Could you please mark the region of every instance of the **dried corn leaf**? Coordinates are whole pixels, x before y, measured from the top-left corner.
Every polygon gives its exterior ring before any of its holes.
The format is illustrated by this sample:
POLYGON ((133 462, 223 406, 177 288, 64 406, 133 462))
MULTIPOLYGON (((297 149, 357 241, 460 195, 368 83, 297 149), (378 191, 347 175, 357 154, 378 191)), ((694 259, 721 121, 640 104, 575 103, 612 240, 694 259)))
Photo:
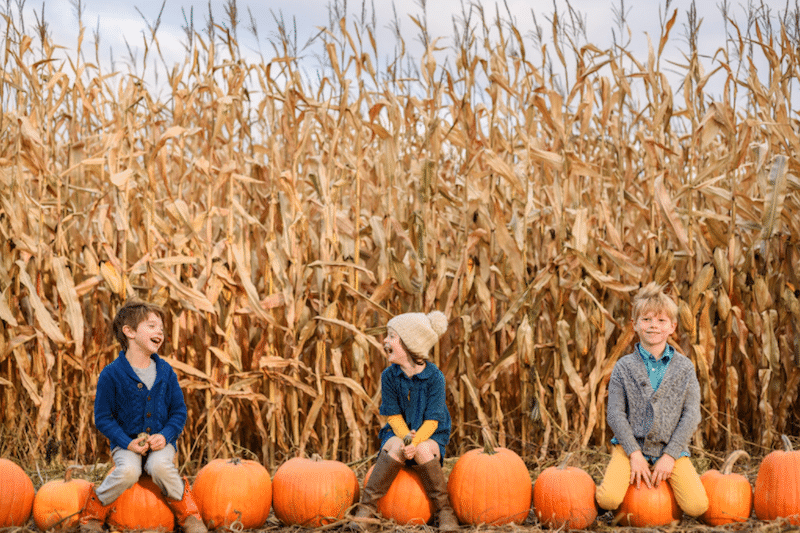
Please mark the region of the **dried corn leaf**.
POLYGON ((15 262, 19 268, 19 280, 25 286, 28 291, 28 299, 35 312, 35 316, 42 331, 53 341, 57 343, 65 343, 66 339, 60 330, 57 324, 48 311, 39 296, 33 282, 28 274, 26 270, 26 265, 23 261, 19 260, 15 262))
POLYGON ((15 327, 19 325, 15 319, 6 299, 4 294, 0 291, 0 319, 7 323, 9 325, 15 327))
POLYGON ((677 238, 680 245, 683 250, 692 255, 694 254, 694 250, 690 247, 687 234, 682 224, 670 197, 663 183, 663 175, 660 175, 655 178, 654 185, 654 195, 657 202, 670 224, 674 233, 677 238))
POLYGON ((84 320, 82 310, 70 271, 66 268, 66 258, 62 257, 57 257, 52 260, 52 264, 56 279, 58 290, 62 300, 65 304, 66 308, 66 320, 69 325, 72 332, 74 345, 74 353, 76 358, 81 358, 83 354, 84 342, 84 320))
POLYGON ((774 160, 768 178, 768 188, 765 200, 765 204, 761 222, 762 226, 761 237, 762 241, 768 240, 780 227, 779 223, 786 194, 788 159, 785 155, 777 155, 774 160))

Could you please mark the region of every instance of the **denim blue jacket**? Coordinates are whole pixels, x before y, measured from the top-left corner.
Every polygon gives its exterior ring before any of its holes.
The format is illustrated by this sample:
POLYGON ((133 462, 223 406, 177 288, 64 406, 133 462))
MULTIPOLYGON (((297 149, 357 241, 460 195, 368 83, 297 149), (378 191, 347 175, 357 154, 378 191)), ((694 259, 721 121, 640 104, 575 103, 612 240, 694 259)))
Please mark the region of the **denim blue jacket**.
MULTIPOLYGON (((441 460, 445 457, 445 448, 449 441, 451 426, 451 418, 445 402, 445 379, 443 374, 433 362, 427 361, 426 367, 421 373, 409 378, 397 364, 392 364, 382 372, 382 399, 379 411, 382 416, 402 415, 409 429, 417 430, 425 420, 436 420, 439 426, 430 438, 439 444, 441 460)), ((394 434, 388 422, 380 431, 381 446, 383 446, 394 434)))
POLYGON ((165 437, 166 441, 174 446, 185 425, 187 414, 186 404, 175 373, 171 366, 156 354, 150 355, 156 366, 156 379, 150 391, 139 379, 125 356, 125 352, 121 351, 116 359, 103 369, 98 379, 97 390, 94 407, 95 424, 98 430, 109 439, 112 450, 116 446, 126 449, 132 440, 141 432, 152 434, 160 433, 165 437))

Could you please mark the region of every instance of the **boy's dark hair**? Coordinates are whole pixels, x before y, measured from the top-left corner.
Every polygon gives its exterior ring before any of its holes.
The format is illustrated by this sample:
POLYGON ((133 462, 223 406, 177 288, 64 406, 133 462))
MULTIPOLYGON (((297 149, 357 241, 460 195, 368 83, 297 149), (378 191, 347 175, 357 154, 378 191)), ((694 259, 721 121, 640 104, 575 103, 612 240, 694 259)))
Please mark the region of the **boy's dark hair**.
POLYGON ((126 301, 116 314, 112 324, 113 333, 118 342, 122 345, 123 350, 127 350, 128 346, 128 339, 123 330, 124 326, 128 326, 135 330, 141 322, 145 321, 151 313, 158 315, 164 322, 164 312, 159 306, 135 299, 126 301))

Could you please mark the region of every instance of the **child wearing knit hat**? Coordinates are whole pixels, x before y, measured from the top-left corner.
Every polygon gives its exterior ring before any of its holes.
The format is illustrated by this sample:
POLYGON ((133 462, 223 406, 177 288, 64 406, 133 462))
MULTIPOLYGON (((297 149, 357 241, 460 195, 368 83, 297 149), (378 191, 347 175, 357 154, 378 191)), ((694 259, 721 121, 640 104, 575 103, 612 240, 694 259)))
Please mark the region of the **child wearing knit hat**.
POLYGON ((389 365, 381 375, 382 395, 380 414, 387 417, 387 424, 380 430, 381 450, 356 511, 355 518, 367 518, 376 512, 376 503, 386 492, 404 464, 409 463, 419 475, 426 491, 431 500, 442 532, 458 530, 458 522, 450 504, 442 464, 451 429, 451 419, 445 401, 445 381, 443 373, 428 359, 430 351, 447 329, 448 322, 446 316, 437 310, 430 313, 407 313, 395 316, 388 322, 384 348, 389 365))

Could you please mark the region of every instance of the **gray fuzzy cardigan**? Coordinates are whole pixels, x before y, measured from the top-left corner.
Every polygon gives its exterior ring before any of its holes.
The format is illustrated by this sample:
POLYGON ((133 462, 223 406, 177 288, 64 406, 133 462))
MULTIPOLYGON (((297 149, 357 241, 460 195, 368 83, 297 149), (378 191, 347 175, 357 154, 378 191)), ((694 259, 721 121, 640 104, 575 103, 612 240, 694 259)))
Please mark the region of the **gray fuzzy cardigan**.
POLYGON ((644 455, 657 458, 666 453, 676 459, 684 452, 688 454, 688 444, 701 419, 700 408, 700 388, 693 363, 686 357, 676 352, 669 364, 658 390, 654 392, 644 362, 637 351, 621 358, 614 366, 608 387, 607 423, 628 456, 636 450, 641 450, 644 455))

